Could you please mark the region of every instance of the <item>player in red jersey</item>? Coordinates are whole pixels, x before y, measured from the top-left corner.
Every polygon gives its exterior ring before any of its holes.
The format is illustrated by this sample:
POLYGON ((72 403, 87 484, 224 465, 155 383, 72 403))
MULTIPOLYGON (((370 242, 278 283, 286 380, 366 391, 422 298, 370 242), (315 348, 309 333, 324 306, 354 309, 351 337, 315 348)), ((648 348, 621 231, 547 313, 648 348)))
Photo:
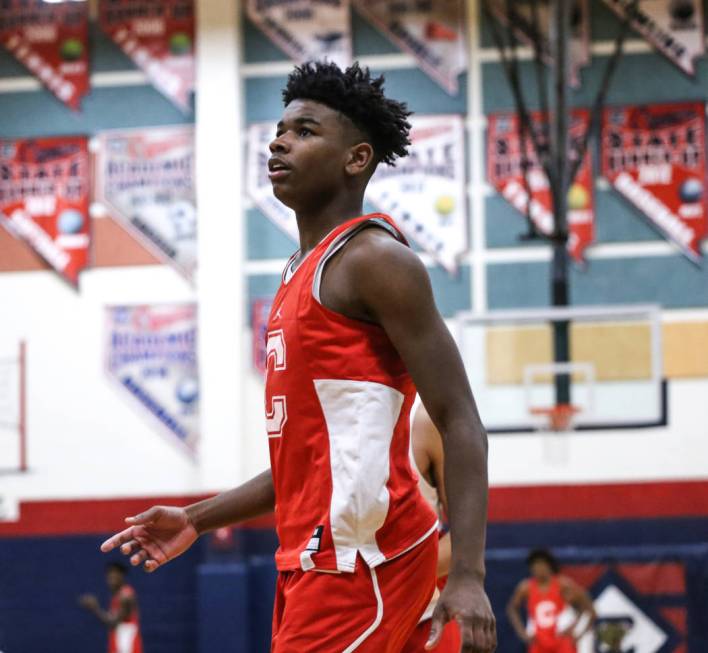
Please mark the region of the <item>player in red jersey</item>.
POLYGON ((520 639, 529 645, 529 653, 576 653, 576 641, 592 628, 596 615, 592 601, 587 592, 571 579, 559 574, 559 564, 551 553, 543 549, 537 549, 530 552, 527 558, 527 563, 531 576, 519 583, 507 607, 507 613, 513 627, 520 639), (519 613, 521 607, 525 602, 530 625, 529 632, 524 626, 519 613), (563 616, 568 616, 568 607, 574 608, 576 612, 562 624, 563 616), (580 632, 575 631, 585 615, 587 618, 580 632))
POLYGON ((98 618, 108 629, 108 653, 143 653, 142 640, 140 632, 137 599, 134 589, 125 582, 126 568, 120 563, 111 562, 106 567, 106 581, 111 593, 111 598, 108 611, 102 610, 96 597, 91 594, 84 594, 79 599, 79 603, 98 618))
MULTIPOLYGON (((447 513, 447 500, 444 484, 444 455, 442 439, 426 410, 422 404, 415 409, 411 431, 411 463, 419 478, 419 487, 422 495, 440 517, 441 521, 445 521, 447 513)), ((400 653, 422 653, 428 640, 432 622, 432 617, 439 595, 439 589, 444 588, 450 565, 451 550, 449 533, 441 530, 438 545, 438 555, 437 568, 438 586, 415 630, 400 653)), ((446 624, 441 637, 434 649, 435 653, 459 653, 461 646, 459 627, 456 621, 452 620, 446 624)))
POLYGON ((103 544, 104 552, 119 546, 132 563, 153 571, 188 548, 201 533, 274 511, 280 546, 275 556, 279 574, 273 622, 272 653, 334 652, 399 653, 419 620, 434 589, 437 548, 436 516, 421 497, 409 461, 409 413, 417 389, 443 439, 452 549, 449 578, 434 612, 429 645, 435 645, 447 620, 460 622, 464 652, 488 653, 496 648, 495 622, 484 588, 484 551, 487 497, 487 441, 457 348, 436 308, 426 269, 388 215, 361 215, 365 188, 378 164, 390 164, 408 152, 410 123, 405 105, 385 97, 382 82, 355 64, 344 72, 329 62, 296 67, 283 92, 285 109, 272 142, 268 169, 275 196, 296 213, 301 248, 289 259, 270 315, 267 336, 266 418, 271 468, 238 488, 185 508, 156 506, 128 521, 129 527, 103 544))

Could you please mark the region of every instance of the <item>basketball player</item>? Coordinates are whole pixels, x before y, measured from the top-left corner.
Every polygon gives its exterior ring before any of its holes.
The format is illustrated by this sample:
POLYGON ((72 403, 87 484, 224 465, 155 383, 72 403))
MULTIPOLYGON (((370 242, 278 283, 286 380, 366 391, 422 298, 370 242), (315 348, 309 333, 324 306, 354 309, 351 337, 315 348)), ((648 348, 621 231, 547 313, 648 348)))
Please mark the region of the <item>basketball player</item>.
MULTIPOLYGON (((420 491, 423 496, 440 517, 441 521, 445 521, 447 513, 447 500, 444 487, 444 457, 442 441, 440 435, 424 407, 421 403, 415 410, 411 432, 411 460, 414 471, 418 474, 420 491)), ((431 618, 440 593, 437 588, 417 626, 401 653, 422 653, 428 640, 431 627, 431 618)), ((439 642, 434 648, 435 653, 459 653, 461 644, 458 623, 453 620, 446 624, 439 642)), ((437 564, 438 588, 443 588, 449 571, 451 550, 450 543, 450 534, 441 532, 438 544, 438 559, 437 564)))
POLYGON ((530 578, 520 581, 507 607, 507 614, 514 629, 521 640, 528 644, 528 653, 576 653, 576 641, 592 628, 596 615, 592 601, 587 592, 571 579, 559 574, 559 565, 555 558, 548 550, 537 549, 530 552, 527 558, 527 563, 530 573, 530 578), (565 627, 561 625, 560 618, 570 605, 575 609, 576 614, 565 627), (531 626, 530 633, 524 628, 519 611, 524 602, 531 626), (575 632, 583 616, 588 616, 580 632, 575 632))
POLYGON ((80 605, 96 616, 108 629, 108 653, 142 653, 143 649, 139 625, 139 617, 136 593, 132 587, 125 582, 127 570, 123 564, 112 562, 106 565, 106 581, 111 593, 111 599, 108 611, 102 610, 96 597, 91 594, 85 594, 78 598, 80 605))
POLYGON ((406 106, 383 95, 383 82, 356 64, 344 71, 329 62, 296 67, 283 92, 285 109, 270 147, 268 170, 275 197, 295 211, 301 246, 288 262, 270 314, 267 337, 266 418, 271 468, 240 487, 186 508, 156 506, 128 520, 129 527, 103 543, 104 552, 117 547, 151 572, 186 550, 201 533, 274 511, 280 546, 275 556, 279 574, 274 612, 272 653, 322 652, 399 653, 421 617, 436 585, 437 518, 418 491, 409 460, 409 414, 417 389, 443 439, 452 551, 449 577, 433 615, 429 646, 437 644, 447 620, 459 620, 464 652, 489 652, 496 648, 495 622, 484 588, 484 553, 487 495, 487 442, 458 351, 435 306, 427 271, 389 216, 362 213, 364 190, 378 164, 390 164, 408 152, 410 126, 406 106))

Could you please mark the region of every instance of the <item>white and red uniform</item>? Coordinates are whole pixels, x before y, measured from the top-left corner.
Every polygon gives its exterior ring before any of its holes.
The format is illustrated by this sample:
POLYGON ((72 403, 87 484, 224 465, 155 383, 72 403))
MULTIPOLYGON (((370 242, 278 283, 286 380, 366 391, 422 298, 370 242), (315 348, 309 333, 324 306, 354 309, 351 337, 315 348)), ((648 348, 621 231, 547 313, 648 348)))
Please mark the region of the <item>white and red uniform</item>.
MULTIPOLYGON (((143 653, 142 642, 139 625, 139 615, 137 607, 133 608, 125 620, 109 631, 108 648, 108 653, 143 653)), ((133 605, 136 606, 135 591, 130 585, 124 585, 112 596, 109 609, 111 613, 116 614, 120 611, 122 600, 129 599, 133 601, 133 605)))
MULTIPOLYGON (((266 417, 275 495, 275 518, 280 545, 276 555, 276 566, 281 573, 275 610, 273 650, 282 653, 306 650, 331 651, 400 651, 378 641, 374 631, 385 632, 388 618, 396 617, 395 606, 383 611, 387 589, 378 583, 375 567, 401 556, 425 567, 422 594, 426 593, 409 629, 413 629, 433 590, 435 558, 412 550, 427 539, 428 550, 438 519, 421 496, 409 460, 409 413, 415 397, 415 386, 394 346, 380 326, 349 318, 324 307, 318 297, 325 263, 362 229, 383 228, 405 243, 389 216, 374 214, 349 220, 333 230, 293 269, 297 254, 288 262, 269 317, 267 340, 266 417), (293 632, 303 630, 305 619, 322 606, 321 583, 350 603, 340 605, 338 616, 343 636, 353 643, 357 638, 356 626, 347 621, 347 610, 354 621, 366 614, 371 631, 353 648, 347 648, 343 639, 335 644, 322 644, 324 638, 293 639, 293 632), (313 571, 350 573, 365 578, 367 597, 344 589, 349 582, 352 588, 361 586, 358 580, 302 579, 302 572, 313 571), (297 596, 300 603, 308 592, 295 589, 313 585, 308 613, 287 606, 288 595, 297 596), (363 607, 370 598, 371 614, 363 607)), ((407 610, 417 610, 417 597, 407 610)))
POLYGON ((529 648, 529 653, 576 653, 576 648, 573 638, 560 635, 559 619, 569 606, 563 597, 558 576, 553 576, 549 583, 548 587, 542 590, 534 578, 529 579, 529 591, 527 609, 534 639, 529 648))

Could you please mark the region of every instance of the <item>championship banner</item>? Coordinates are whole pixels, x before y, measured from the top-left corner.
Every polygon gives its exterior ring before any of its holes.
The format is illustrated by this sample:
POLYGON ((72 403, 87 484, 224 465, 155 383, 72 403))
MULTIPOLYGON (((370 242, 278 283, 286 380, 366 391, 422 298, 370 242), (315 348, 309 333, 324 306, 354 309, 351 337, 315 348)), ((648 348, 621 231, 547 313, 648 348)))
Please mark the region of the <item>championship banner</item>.
MULTIPOLYGON (((368 185, 365 199, 375 205, 380 211, 390 214, 410 239, 414 241, 450 272, 456 271, 458 257, 467 250, 468 244, 465 187, 464 125, 461 117, 454 115, 412 116, 410 155, 397 161, 395 167, 380 165, 368 185)), ((274 138, 276 127, 274 123, 260 123, 249 126, 247 169, 247 191, 256 206, 271 220, 297 243, 298 233, 294 212, 274 197, 267 170, 268 144, 274 138)))
POLYGON ((602 173, 616 189, 650 220, 653 225, 669 239, 678 245, 686 256, 697 263, 701 256, 700 242, 708 233, 708 206, 706 201, 705 108, 703 102, 692 102, 649 106, 617 107, 605 109, 604 114, 601 141, 602 173))
MULTIPOLYGON (((516 209, 524 216, 529 215, 537 232, 550 237, 554 228, 553 201, 548 179, 536 156, 530 135, 526 140, 526 160, 528 164, 528 190, 522 168, 522 148, 518 114, 500 113, 488 116, 487 149, 487 181, 516 209), (529 207, 529 190, 531 198, 529 207)), ((567 219, 569 232, 568 251, 577 262, 582 262, 584 251, 594 240, 594 206, 592 164, 588 150, 569 190, 567 219)), ((582 138, 589 126, 591 116, 587 110, 577 109, 571 111, 570 138, 576 141, 582 138)), ((532 123, 538 123, 541 118, 540 112, 531 112, 532 123)))
POLYGON ((355 8, 400 49, 411 54, 417 61, 421 69, 446 90, 450 95, 456 95, 459 89, 458 76, 467 69, 465 34, 465 8, 463 0, 433 0, 426 2, 407 0, 400 2, 390 2, 386 0, 354 0, 355 8))
POLYGON ((630 26, 676 65, 685 73, 691 76, 695 75, 694 59, 703 55, 705 50, 703 19, 703 4, 701 0, 642 0, 632 9, 632 0, 604 0, 604 3, 620 17, 624 19, 630 11, 630 26))
POLYGON ((109 378, 117 384, 134 405, 141 409, 153 425, 191 455, 195 454, 199 433, 199 390, 197 356, 197 310, 195 304, 120 306, 107 307, 106 318, 105 369, 109 378))
POLYGON ((252 348, 252 358, 253 368, 261 375, 265 375, 267 366, 267 358, 266 345, 268 320, 273 302, 273 297, 268 298, 260 298, 254 299, 251 303, 252 348))
POLYGON ((458 259, 468 248, 465 158, 465 136, 463 118, 457 115, 440 115, 436 116, 412 116, 410 155, 397 161, 395 167, 379 165, 367 188, 366 198, 384 212, 392 216, 410 239, 418 244, 449 272, 456 272, 458 259))
POLYGON ((350 66, 352 57, 350 11, 350 0, 248 0, 246 7, 249 19, 289 57, 299 63, 315 60, 327 60, 335 63, 341 68, 350 66))
MULTIPOLYGON (((508 2, 508 0, 489 0, 487 6, 499 22, 507 28, 511 25, 516 39, 530 47, 539 46, 541 57, 546 64, 553 64, 553 58, 551 50, 551 30, 552 10, 549 0, 531 3, 525 2, 508 2)), ((590 18, 588 0, 575 0, 571 18, 570 49, 570 84, 576 88, 580 86, 580 69, 590 64, 591 57, 590 44, 590 18)))
POLYGON ((102 29, 147 76, 156 89, 170 100, 185 113, 191 112, 191 96, 195 88, 195 73, 194 50, 195 26, 193 0, 99 0, 99 23, 102 29))
POLYGON ((94 153, 94 196, 98 206, 91 209, 107 213, 165 262, 172 264, 188 279, 192 280, 197 258, 197 218, 195 204, 194 173, 194 131, 192 126, 175 126, 122 131, 108 131, 100 134, 91 142, 94 153))
POLYGON ((90 234, 88 210, 89 200, 89 180, 88 143, 86 137, 55 137, 28 140, 0 141, 0 224, 16 237, 26 242, 63 277, 77 287, 79 274, 88 264, 90 234))
POLYGON ((88 32, 88 0, 73 0, 48 2, 44 0, 3 0, 0 12, 0 43, 22 64, 30 70, 57 98, 74 110, 79 110, 81 98, 89 91, 88 56, 87 52, 88 32))

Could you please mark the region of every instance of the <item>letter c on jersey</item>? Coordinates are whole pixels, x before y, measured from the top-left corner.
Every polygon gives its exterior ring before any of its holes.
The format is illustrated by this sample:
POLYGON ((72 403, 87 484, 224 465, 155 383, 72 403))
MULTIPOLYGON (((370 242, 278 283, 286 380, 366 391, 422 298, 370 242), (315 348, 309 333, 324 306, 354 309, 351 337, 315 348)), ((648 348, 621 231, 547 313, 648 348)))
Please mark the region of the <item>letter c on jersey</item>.
POLYGON ((542 629, 548 629, 554 627, 557 619, 556 610, 556 604, 552 601, 542 601, 537 604, 535 612, 535 621, 538 627, 542 629))
MULTIPOLYGON (((269 438, 274 438, 281 437, 283 433, 283 429, 287 420, 287 412, 286 397, 281 395, 271 397, 270 402, 266 398, 266 427, 269 438)), ((277 331, 269 332, 267 336, 266 355, 266 363, 268 376, 272 372, 281 371, 286 369, 286 348, 284 336, 282 329, 277 331), (271 368, 271 358, 272 360, 272 371, 271 368)))

